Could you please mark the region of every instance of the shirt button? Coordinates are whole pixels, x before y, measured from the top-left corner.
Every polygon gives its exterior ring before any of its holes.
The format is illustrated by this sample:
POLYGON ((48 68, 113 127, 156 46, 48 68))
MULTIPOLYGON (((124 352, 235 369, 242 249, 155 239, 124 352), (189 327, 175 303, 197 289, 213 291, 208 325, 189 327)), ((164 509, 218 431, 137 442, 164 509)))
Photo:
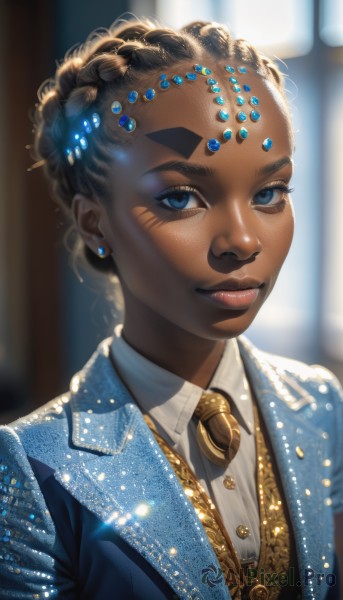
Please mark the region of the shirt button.
POLYGON ((223 481, 223 484, 225 488, 230 490, 235 489, 236 483, 234 478, 230 476, 226 476, 223 481))
POLYGON ((239 538, 244 539, 248 537, 250 533, 250 531, 248 527, 244 525, 238 525, 236 529, 236 533, 239 538))
POLYGON ((257 584, 256 586, 252 588, 249 594, 249 600, 267 600, 269 596, 269 594, 268 590, 265 586, 261 584, 257 584))

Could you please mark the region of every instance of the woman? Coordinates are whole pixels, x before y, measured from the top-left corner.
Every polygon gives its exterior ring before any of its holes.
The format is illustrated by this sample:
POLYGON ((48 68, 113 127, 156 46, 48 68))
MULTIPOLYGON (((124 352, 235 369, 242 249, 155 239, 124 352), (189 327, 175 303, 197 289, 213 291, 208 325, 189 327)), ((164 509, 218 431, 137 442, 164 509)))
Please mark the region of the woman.
POLYGON ((328 598, 331 593, 338 597, 337 568, 334 561, 334 513, 337 528, 342 521, 342 399, 336 379, 324 369, 266 355, 240 336, 253 320, 274 285, 293 237, 293 212, 290 197, 293 139, 281 74, 276 66, 244 41, 232 39, 225 26, 196 22, 178 32, 157 27, 146 20, 115 25, 108 31, 93 36, 58 67, 55 78, 40 90, 36 122, 36 150, 54 187, 56 197, 73 221, 89 258, 117 272, 126 306, 122 328, 117 326, 112 339, 103 342, 82 371, 72 379, 70 392, 1 431, 1 465, 2 485, 1 598, 125 599, 198 598, 328 598))

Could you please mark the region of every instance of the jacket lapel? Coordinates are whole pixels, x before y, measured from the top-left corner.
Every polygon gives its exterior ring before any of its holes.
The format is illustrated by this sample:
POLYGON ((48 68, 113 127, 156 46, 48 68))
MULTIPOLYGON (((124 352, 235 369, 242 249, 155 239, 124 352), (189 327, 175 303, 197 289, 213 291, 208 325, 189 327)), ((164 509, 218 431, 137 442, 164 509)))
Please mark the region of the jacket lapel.
POLYGON ((312 423, 310 418, 304 419, 304 411, 312 412, 316 407, 316 398, 297 384, 283 369, 273 367, 264 354, 256 349, 244 338, 240 338, 240 349, 247 373, 256 396, 272 445, 279 470, 295 536, 300 576, 303 583, 307 569, 313 569, 314 573, 322 572, 323 539, 327 538, 328 533, 323 526, 324 489, 321 481, 325 476, 322 465, 325 457, 324 448, 325 441, 320 430, 312 423))
POLYGON ((167 460, 161 451, 130 395, 117 376, 108 357, 108 343, 104 342, 95 356, 80 374, 73 379, 71 384, 72 428, 73 445, 80 450, 74 453, 75 458, 55 471, 55 477, 80 503, 95 514, 107 527, 111 527, 158 571, 181 598, 222 599, 231 597, 223 581, 210 588, 203 579, 205 570, 213 566, 218 569, 216 557, 193 507, 184 492, 167 460))

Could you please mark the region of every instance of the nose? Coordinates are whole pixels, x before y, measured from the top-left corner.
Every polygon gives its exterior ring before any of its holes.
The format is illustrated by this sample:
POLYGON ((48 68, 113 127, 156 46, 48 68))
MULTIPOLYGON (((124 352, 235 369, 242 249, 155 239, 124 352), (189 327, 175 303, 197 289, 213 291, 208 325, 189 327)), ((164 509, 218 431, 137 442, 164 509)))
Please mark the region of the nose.
POLYGON ((217 258, 227 257, 231 257, 239 261, 245 261, 254 259, 262 251, 262 245, 258 229, 258 223, 253 211, 250 206, 245 210, 235 206, 230 209, 226 214, 221 216, 218 229, 213 238, 211 249, 212 255, 217 258))

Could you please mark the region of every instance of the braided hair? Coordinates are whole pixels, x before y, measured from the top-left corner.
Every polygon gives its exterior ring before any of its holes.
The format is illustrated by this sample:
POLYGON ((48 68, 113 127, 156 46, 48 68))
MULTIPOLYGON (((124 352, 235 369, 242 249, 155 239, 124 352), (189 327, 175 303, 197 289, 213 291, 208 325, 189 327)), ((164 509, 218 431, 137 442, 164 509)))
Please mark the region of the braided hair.
MULTIPOLYGON (((233 38, 225 25, 208 22, 196 21, 184 27, 178 32, 172 29, 158 26, 149 19, 116 22, 108 29, 97 30, 89 36, 85 43, 67 54, 57 69, 54 77, 43 83, 39 89, 34 121, 34 157, 44 165, 44 169, 51 183, 56 201, 69 215, 74 195, 79 192, 90 197, 106 198, 106 179, 112 143, 127 143, 108 127, 99 127, 96 136, 91 136, 89 149, 71 169, 66 159, 65 150, 76 123, 86 115, 96 112, 101 116, 104 100, 110 90, 115 95, 128 89, 138 82, 142 83, 151 71, 157 71, 185 60, 198 62, 204 53, 215 59, 234 59, 251 67, 263 77, 270 80, 285 98, 283 77, 276 64, 259 52, 245 40, 233 38)), ((87 256, 93 264, 105 264, 87 251, 87 256)))

